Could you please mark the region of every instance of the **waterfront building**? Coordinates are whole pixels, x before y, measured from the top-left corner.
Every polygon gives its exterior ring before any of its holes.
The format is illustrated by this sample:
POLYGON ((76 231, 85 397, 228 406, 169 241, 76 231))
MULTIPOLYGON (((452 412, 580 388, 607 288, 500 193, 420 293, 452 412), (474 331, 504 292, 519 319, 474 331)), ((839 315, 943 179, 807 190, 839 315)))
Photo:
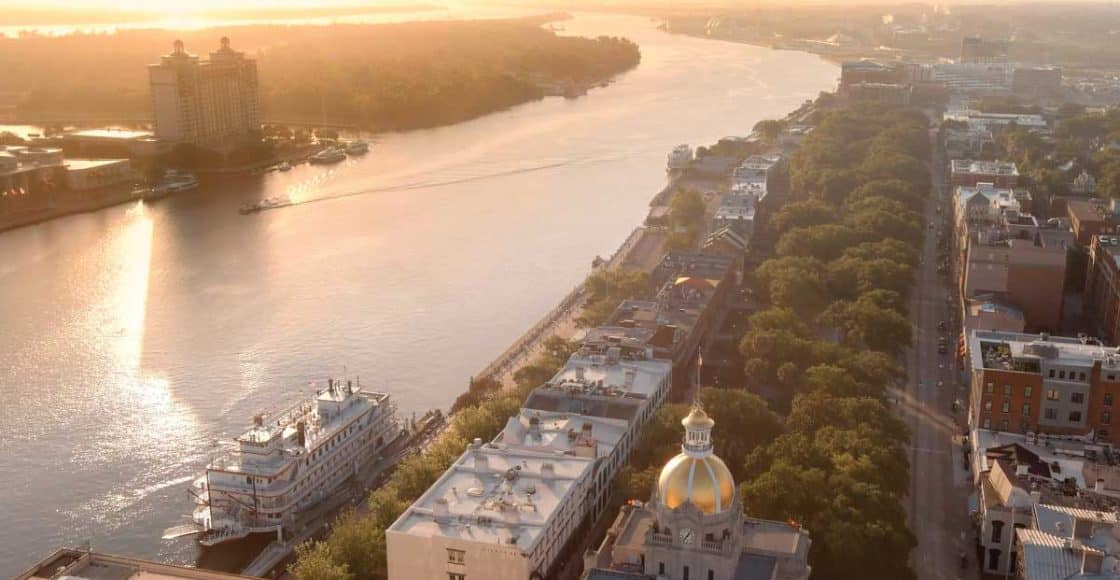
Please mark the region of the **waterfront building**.
POLYGON ((943 85, 951 93, 980 96, 991 95, 1007 95, 1012 92, 1013 80, 1013 67, 1005 63, 940 63, 933 66, 933 80, 943 85))
POLYGON ((260 131, 260 121, 257 66, 255 61, 232 49, 229 38, 222 37, 220 48, 205 61, 187 52, 182 41, 175 41, 173 52, 162 57, 160 63, 148 66, 155 121, 155 136, 162 140, 209 146, 215 146, 246 139, 260 131))
POLYGON ((1120 389, 1120 355, 1116 347, 1107 347, 1092 339, 1059 337, 1047 335, 970 330, 967 339, 967 359, 971 383, 970 406, 970 423, 973 427, 1016 433, 1068 436, 1116 444, 1120 437, 1112 419, 1120 389))
POLYGON ((950 163, 950 184, 953 188, 962 186, 975 187, 981 183, 988 183, 999 188, 1014 188, 1018 183, 1019 172, 1014 162, 998 161, 986 161, 966 159, 953 159, 950 163))
POLYGON ((729 229, 748 239, 753 232, 756 213, 757 198, 754 194, 729 192, 723 195, 712 219, 712 230, 718 230, 722 228, 729 229))
POLYGON ((663 466, 649 503, 632 502, 624 507, 598 548, 585 556, 583 580, 665 579, 682 580, 806 580, 812 570, 807 562, 810 543, 809 533, 793 524, 749 518, 744 515, 738 489, 727 466, 714 452, 711 434, 715 423, 697 404, 682 422, 685 432, 680 453, 663 466))
POLYGON ((66 171, 66 188, 71 191, 78 192, 128 184, 134 177, 129 159, 67 159, 65 163, 66 171))
POLYGON ((879 84, 887 84, 899 82, 901 78, 900 72, 896 67, 883 64, 875 61, 865 59, 857 61, 846 61, 841 64, 840 91, 842 94, 848 87, 858 84, 870 83, 879 84))
POLYGON ((103 580, 237 580, 251 578, 246 576, 191 567, 178 566, 133 558, 109 555, 93 552, 88 549, 60 549, 35 563, 29 570, 15 576, 13 580, 69 580, 85 578, 103 580))
POLYGON ((478 440, 386 531, 389 580, 438 580, 476 578, 503 580, 551 577, 587 529, 606 507, 612 481, 627 461, 643 426, 668 396, 672 371, 669 362, 650 359, 648 349, 631 344, 629 349, 616 344, 599 351, 585 345, 554 378, 532 392, 518 415, 509 419, 505 428, 489 444, 478 440))
POLYGON ((749 157, 733 170, 731 193, 738 195, 748 195, 753 196, 756 202, 761 202, 774 189, 780 177, 787 167, 786 159, 781 153, 770 153, 762 155, 753 155, 749 157))

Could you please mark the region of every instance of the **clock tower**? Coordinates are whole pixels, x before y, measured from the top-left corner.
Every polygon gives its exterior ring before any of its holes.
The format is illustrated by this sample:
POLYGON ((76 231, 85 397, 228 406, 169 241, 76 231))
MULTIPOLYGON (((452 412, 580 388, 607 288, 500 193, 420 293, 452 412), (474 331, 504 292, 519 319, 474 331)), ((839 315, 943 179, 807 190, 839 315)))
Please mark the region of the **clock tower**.
POLYGON ((675 580, 731 580, 739 563, 743 518, 741 503, 732 475, 722 460, 714 454, 711 437, 714 421, 696 403, 682 423, 685 431, 680 453, 666 464, 662 470, 649 506, 654 511, 654 520, 647 532, 645 540, 645 574, 675 580))

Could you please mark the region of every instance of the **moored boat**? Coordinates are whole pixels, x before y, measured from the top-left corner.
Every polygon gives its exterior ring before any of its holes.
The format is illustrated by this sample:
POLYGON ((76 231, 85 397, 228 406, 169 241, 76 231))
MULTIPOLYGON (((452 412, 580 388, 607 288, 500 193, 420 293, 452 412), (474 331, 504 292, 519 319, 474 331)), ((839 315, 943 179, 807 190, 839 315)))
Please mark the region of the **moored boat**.
POLYGON ((299 525, 298 519, 310 508, 331 497, 346 481, 379 456, 380 452, 400 435, 401 428, 396 419, 395 407, 388 394, 363 391, 360 385, 350 381, 328 380, 326 388, 318 389, 313 397, 271 417, 255 416, 252 427, 235 439, 235 446, 211 461, 204 474, 188 489, 196 504, 193 516, 201 545, 210 546, 243 538, 253 533, 283 533, 284 529, 299 525))

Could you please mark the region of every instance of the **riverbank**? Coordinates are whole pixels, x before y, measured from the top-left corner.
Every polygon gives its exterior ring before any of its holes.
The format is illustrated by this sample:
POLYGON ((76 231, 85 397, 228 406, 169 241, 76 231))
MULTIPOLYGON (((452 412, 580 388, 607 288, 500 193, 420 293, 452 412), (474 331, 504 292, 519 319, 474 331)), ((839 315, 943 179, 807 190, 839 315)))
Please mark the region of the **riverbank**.
POLYGON ((94 212, 131 202, 140 201, 150 201, 164 197, 169 194, 135 194, 131 187, 120 187, 97 192, 82 193, 80 198, 76 194, 66 195, 69 201, 43 208, 12 215, 0 215, 0 233, 45 222, 67 216, 94 212))

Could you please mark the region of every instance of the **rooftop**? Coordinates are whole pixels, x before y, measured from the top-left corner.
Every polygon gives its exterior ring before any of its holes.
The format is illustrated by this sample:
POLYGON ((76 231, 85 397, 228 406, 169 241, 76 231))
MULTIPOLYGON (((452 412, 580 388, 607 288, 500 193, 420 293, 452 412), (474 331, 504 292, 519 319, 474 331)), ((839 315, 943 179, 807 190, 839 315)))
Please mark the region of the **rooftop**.
POLYGON ((627 360, 619 357, 620 350, 611 349, 609 353, 588 355, 581 353, 574 354, 559 372, 548 382, 534 390, 524 404, 525 408, 544 412, 575 413, 591 417, 600 417, 630 421, 648 400, 656 394, 671 372, 672 364, 661 360, 627 360))
POLYGON ((1013 162, 999 161, 991 161, 960 159, 955 159, 951 161, 951 172, 955 174, 974 174, 985 175, 1018 176, 1018 171, 1016 166, 1013 162))
POLYGON ((128 159, 75 159, 69 158, 64 161, 67 169, 74 171, 78 171, 116 165, 128 162, 128 159))
POLYGON ((388 532, 424 536, 441 536, 505 547, 529 555, 563 502, 583 500, 576 495, 587 472, 593 468, 595 460, 591 458, 497 443, 484 444, 477 439, 446 472, 390 526, 388 532))
POLYGON ((977 369, 983 368, 1035 373, 1041 373, 1041 362, 1067 366, 1091 368, 1099 361, 1103 370, 1120 370, 1120 348, 1102 346, 1097 340, 1087 337, 1061 337, 1044 334, 1034 334, 991 331, 970 331, 968 339, 972 368, 977 369))
POLYGON ((133 130, 117 128, 109 128, 105 129, 93 129, 68 132, 65 136, 72 137, 94 139, 128 140, 152 137, 152 133, 149 131, 133 130))
POLYGON ((970 433, 976 473, 993 472, 998 462, 1007 478, 1027 492, 1038 491, 1047 502, 1075 507, 1100 509, 1120 502, 1120 454, 1105 446, 1086 441, 1084 437, 1010 433, 977 428, 970 433))
POLYGON ((186 579, 209 580, 230 580, 250 578, 246 576, 187 567, 183 567, 136 559, 96 553, 86 550, 60 549, 38 562, 30 569, 16 576, 13 580, 72 580, 76 579, 97 580, 165 580, 186 579))

